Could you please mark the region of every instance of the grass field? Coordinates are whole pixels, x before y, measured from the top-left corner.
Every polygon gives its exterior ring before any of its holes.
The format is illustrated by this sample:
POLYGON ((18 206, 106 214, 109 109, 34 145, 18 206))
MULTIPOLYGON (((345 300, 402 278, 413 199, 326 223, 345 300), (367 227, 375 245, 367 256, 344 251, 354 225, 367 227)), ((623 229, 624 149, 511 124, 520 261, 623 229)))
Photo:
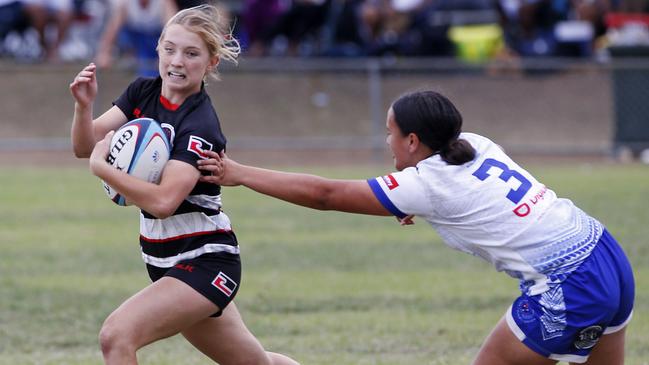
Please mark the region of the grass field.
MULTIPOLYGON (((244 266, 244 282, 236 300, 247 324, 269 350, 286 353, 306 364, 322 365, 339 364, 468 364, 486 335, 517 294, 517 282, 477 259, 447 248, 427 225, 420 221, 413 227, 400 227, 394 219, 366 217, 339 213, 311 211, 266 198, 241 188, 226 188, 223 201, 241 243, 244 266)), ((106 199, 99 181, 82 168, 20 168, 0 167, 0 246, 0 365, 57 364, 102 364, 96 336, 105 317, 125 299, 148 283, 137 243, 138 221, 136 208, 119 208, 106 199)), ((635 315, 628 332, 626 365, 649 364, 649 181, 649 167, 641 165, 564 164, 560 166, 534 165, 527 168, 543 182, 605 223, 625 248, 635 268, 637 287, 635 315)), ((210 361, 179 338, 170 338, 139 351, 141 364, 206 364, 210 361)), ((339 167, 307 170, 333 177, 368 177, 384 173, 385 168, 369 167, 358 169, 339 167)))

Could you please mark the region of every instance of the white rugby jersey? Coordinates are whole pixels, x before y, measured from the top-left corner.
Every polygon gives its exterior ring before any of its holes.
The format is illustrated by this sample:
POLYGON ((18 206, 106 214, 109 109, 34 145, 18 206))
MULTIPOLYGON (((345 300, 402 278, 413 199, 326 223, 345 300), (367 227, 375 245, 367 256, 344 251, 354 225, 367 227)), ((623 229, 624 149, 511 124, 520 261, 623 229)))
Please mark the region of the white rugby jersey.
POLYGON ((566 274, 572 271, 588 256, 601 236, 603 228, 601 224, 578 208, 570 200, 558 198, 554 192, 542 184, 507 156, 497 144, 482 136, 470 133, 461 133, 460 138, 467 140, 476 149, 476 156, 474 160, 459 166, 446 164, 438 154, 419 162, 416 166, 368 181, 375 195, 386 209, 398 217, 416 215, 426 220, 439 234, 448 246, 480 257, 493 264, 495 268, 521 280, 521 289, 533 296, 546 291, 548 281, 562 281, 566 274))

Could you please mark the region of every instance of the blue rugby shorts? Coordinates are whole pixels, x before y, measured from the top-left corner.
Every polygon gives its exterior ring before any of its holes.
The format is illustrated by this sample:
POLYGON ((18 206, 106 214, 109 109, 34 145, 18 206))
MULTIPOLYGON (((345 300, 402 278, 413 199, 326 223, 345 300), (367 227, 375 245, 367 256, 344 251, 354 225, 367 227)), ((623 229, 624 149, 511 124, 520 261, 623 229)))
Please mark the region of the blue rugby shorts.
POLYGON ((634 279, 631 266, 623 250, 608 231, 605 229, 599 241, 588 258, 562 282, 551 286, 549 291, 538 295, 530 296, 524 294, 517 298, 507 312, 506 319, 510 329, 524 344, 536 352, 548 358, 561 361, 580 363, 586 362, 591 351, 601 336, 618 331, 625 327, 632 317, 635 289, 634 279))

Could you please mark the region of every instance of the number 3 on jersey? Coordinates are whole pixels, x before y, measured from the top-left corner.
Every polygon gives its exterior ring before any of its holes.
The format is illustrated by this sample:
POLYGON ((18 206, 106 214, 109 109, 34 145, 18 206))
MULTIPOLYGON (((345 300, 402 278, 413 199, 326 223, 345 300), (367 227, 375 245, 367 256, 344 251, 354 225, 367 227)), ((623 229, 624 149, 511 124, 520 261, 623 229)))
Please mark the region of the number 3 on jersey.
POLYGON ((483 181, 490 176, 489 171, 494 167, 502 171, 498 177, 503 181, 508 182, 512 177, 520 182, 520 186, 516 189, 511 189, 508 193, 506 197, 515 204, 519 203, 532 186, 532 183, 524 176, 516 170, 512 170, 504 163, 490 158, 485 160, 482 164, 472 175, 483 181))

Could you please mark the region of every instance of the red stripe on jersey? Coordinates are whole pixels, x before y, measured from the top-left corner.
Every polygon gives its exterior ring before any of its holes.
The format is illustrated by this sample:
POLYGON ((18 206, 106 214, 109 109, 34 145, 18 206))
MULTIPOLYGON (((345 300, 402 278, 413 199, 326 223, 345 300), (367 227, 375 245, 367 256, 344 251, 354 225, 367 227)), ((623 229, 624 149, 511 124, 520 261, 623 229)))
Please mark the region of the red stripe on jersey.
POLYGON ((140 235, 140 239, 149 243, 164 243, 181 239, 210 234, 219 233, 228 233, 233 231, 231 230, 220 229, 212 231, 195 232, 187 234, 171 237, 163 239, 156 239, 150 238, 140 235))
POLYGON ((173 111, 175 111, 182 105, 178 104, 174 104, 172 103, 166 98, 162 95, 160 95, 160 101, 163 107, 164 107, 168 110, 173 111))

